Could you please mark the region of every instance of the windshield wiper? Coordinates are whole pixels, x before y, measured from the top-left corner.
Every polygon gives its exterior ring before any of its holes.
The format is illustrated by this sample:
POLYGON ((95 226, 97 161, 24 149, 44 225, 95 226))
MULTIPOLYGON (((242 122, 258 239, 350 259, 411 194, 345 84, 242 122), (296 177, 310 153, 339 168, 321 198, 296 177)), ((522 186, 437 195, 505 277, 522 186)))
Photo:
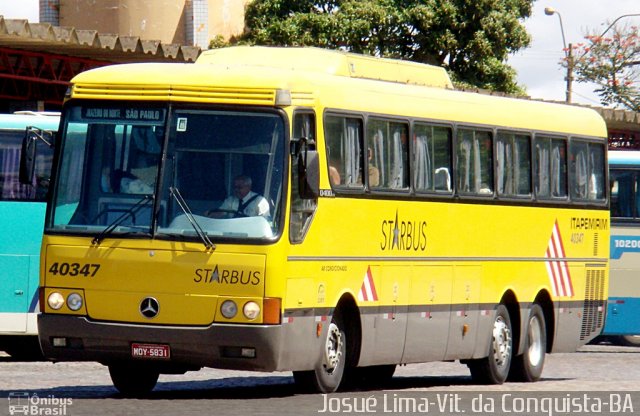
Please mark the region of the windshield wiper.
POLYGON ((207 250, 215 250, 216 246, 209 238, 195 218, 192 212, 187 203, 182 196, 179 191, 176 187, 169 187, 170 193, 176 201, 188 220, 198 236, 202 241, 204 245, 207 250))
POLYGON ((144 195, 142 198, 128 209, 117 218, 98 235, 92 240, 92 245, 98 245, 110 234, 130 216, 133 216, 135 219, 135 214, 142 208, 150 202, 154 200, 154 195, 144 195))

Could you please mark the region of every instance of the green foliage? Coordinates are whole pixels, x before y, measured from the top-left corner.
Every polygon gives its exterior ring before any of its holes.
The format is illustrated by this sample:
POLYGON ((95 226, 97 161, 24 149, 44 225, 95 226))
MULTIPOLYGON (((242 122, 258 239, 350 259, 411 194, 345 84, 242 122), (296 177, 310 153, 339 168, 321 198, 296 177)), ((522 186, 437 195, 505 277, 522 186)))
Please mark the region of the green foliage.
POLYGON ((571 61, 565 59, 563 63, 565 68, 570 61, 578 82, 592 82, 598 84, 597 92, 603 105, 620 105, 634 111, 640 111, 640 92, 638 85, 640 62, 640 35, 636 26, 619 28, 614 27, 610 36, 590 34, 584 37, 589 43, 576 45, 571 54, 571 61))
POLYGON ((532 0, 287 0, 255 0, 247 6, 245 17, 247 32, 237 40, 241 43, 281 46, 315 46, 445 66, 457 81, 480 88, 513 93, 522 93, 515 80, 515 70, 505 63, 508 55, 528 45, 531 39, 521 21, 531 15, 532 0))
POLYGON ((210 41, 208 47, 209 49, 213 49, 220 48, 228 46, 228 42, 226 41, 222 35, 217 35, 212 39, 210 41))

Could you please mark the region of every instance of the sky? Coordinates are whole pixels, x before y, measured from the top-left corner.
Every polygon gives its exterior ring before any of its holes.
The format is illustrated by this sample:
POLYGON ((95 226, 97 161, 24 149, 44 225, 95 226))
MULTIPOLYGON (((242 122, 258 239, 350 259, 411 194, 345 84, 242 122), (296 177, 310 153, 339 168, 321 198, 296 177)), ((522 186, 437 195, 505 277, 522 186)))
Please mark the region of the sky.
MULTIPOLYGON (((525 86, 529 97, 550 100, 564 101, 566 90, 566 69, 558 64, 564 56, 562 34, 558 15, 547 16, 544 12, 545 7, 551 7, 561 14, 566 42, 576 44, 585 41, 584 36, 587 32, 602 33, 617 17, 628 14, 640 14, 640 0, 536 0, 534 4, 532 16, 525 20, 525 25, 532 38, 531 46, 509 57, 509 64, 515 68, 518 73, 518 84, 525 86)), ((601 106, 597 96, 594 92, 595 85, 573 82, 573 102, 601 106)), ((618 24, 640 25, 640 16, 622 18, 618 24)))
MULTIPOLYGON (((640 0, 535 0, 532 16, 524 22, 532 38, 531 46, 509 57, 509 64, 515 68, 518 74, 518 83, 526 88, 527 94, 533 98, 561 101, 565 101, 566 83, 565 78, 566 70, 560 66, 560 61, 564 56, 562 37, 558 15, 547 16, 544 12, 545 7, 551 7, 561 14, 566 43, 579 43, 584 41, 584 35, 589 31, 600 33, 605 30, 610 23, 619 16, 627 14, 640 14, 640 0)), ((38 0, 0 0, 0 14, 8 18, 24 18, 32 22, 38 22, 38 0)), ((594 85, 573 82, 573 102, 599 106, 597 95, 593 93, 594 85)), ((640 16, 622 18, 619 24, 640 25, 640 16)))

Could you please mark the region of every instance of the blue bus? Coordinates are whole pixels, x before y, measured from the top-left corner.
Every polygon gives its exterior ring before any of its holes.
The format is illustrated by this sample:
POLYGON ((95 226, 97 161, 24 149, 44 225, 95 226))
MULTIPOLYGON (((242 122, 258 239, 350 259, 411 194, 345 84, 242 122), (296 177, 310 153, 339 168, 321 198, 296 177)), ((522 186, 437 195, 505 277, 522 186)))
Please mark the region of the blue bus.
POLYGON ((16 358, 36 358, 42 354, 37 341, 38 283, 40 246, 46 207, 46 198, 53 155, 53 139, 59 123, 59 113, 50 113, 19 112, 12 114, 0 114, 0 350, 16 358), (24 173, 25 163, 21 182, 21 156, 23 156, 23 146, 31 146, 35 151, 32 163, 27 164, 33 171, 24 173), (29 178, 30 183, 25 183, 25 178, 29 178))
POLYGON ((613 150, 608 153, 610 184, 611 188, 610 283, 609 290, 608 307, 603 335, 614 342, 623 345, 640 346, 640 151, 620 150, 613 150))

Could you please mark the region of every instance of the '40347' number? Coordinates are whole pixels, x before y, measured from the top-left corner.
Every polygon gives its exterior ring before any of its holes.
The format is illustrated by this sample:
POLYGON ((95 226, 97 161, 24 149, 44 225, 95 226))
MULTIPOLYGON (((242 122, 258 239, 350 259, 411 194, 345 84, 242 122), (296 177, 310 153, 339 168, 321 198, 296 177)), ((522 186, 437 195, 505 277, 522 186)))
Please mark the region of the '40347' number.
POLYGON ((77 276, 94 277, 97 273, 100 267, 100 264, 91 264, 69 263, 60 263, 56 262, 51 265, 48 271, 51 275, 72 276, 77 276))

